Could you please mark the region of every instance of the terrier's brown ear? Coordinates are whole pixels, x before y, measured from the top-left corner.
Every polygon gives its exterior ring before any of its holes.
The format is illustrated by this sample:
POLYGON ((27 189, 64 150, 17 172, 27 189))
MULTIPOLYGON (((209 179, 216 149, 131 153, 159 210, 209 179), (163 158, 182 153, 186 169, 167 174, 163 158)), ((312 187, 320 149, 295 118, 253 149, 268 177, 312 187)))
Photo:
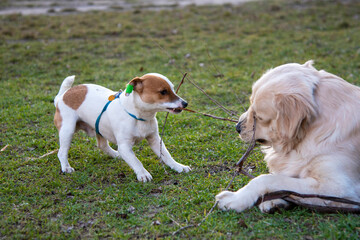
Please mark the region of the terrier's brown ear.
POLYGON ((126 90, 126 95, 129 95, 133 89, 135 91, 138 93, 141 93, 143 88, 143 83, 142 85, 143 79, 140 77, 135 77, 135 78, 131 80, 128 84, 129 85, 126 90))

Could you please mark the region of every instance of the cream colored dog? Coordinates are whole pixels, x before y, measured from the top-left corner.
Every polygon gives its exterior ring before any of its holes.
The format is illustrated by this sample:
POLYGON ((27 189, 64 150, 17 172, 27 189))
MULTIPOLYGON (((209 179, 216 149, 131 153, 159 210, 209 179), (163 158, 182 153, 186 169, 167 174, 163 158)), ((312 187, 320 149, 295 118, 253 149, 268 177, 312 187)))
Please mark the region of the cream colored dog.
MULTIPOLYGON (((302 65, 294 63, 282 65, 265 73, 253 86, 250 100, 251 106, 240 118, 236 128, 243 140, 248 142, 252 139, 253 133, 254 116, 256 120, 255 139, 262 144, 270 174, 261 175, 250 181, 248 185, 235 192, 224 191, 216 196, 220 208, 224 210, 232 209, 240 212, 253 206, 257 199, 267 193, 282 190, 292 191, 304 194, 319 194, 345 198, 356 201, 360 201, 360 88, 350 84, 339 77, 322 70, 318 71, 312 66, 313 62, 309 61, 302 65)), ((285 207, 288 203, 281 199, 260 203, 261 212, 269 212, 276 207, 285 207)), ((330 203, 317 199, 296 199, 305 203, 342 206, 341 204, 330 203)))
POLYGON ((141 140, 146 139, 157 156, 161 158, 168 166, 178 172, 186 172, 190 171, 190 167, 178 163, 171 157, 164 144, 160 144, 160 138, 158 132, 158 126, 156 118, 156 113, 160 111, 165 111, 173 113, 180 113, 182 108, 186 107, 187 103, 176 94, 172 83, 165 76, 156 73, 153 73, 132 79, 128 85, 132 86, 133 90, 131 93, 117 93, 101 86, 92 84, 84 84, 72 87, 74 76, 67 77, 63 82, 60 88, 59 92, 54 101, 56 108, 54 119, 55 124, 59 131, 60 148, 58 154, 62 171, 68 173, 75 171, 69 164, 68 159, 68 153, 73 134, 78 130, 83 130, 90 136, 96 136, 98 147, 113 158, 122 158, 135 172, 138 180, 144 182, 149 181, 153 178, 137 158, 132 150, 133 145, 141 140), (118 150, 116 151, 109 146, 108 140, 118 145, 118 150))

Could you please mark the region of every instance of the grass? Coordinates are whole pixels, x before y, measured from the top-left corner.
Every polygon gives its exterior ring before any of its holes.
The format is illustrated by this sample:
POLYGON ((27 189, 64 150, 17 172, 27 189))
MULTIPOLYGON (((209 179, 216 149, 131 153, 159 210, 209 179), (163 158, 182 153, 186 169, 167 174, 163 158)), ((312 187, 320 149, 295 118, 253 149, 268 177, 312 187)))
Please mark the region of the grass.
MULTIPOLYGON (((150 183, 137 183, 135 173, 121 160, 111 159, 95 148, 95 141, 80 133, 75 136, 70 152, 70 162, 77 172, 62 175, 56 153, 43 158, 39 157, 58 148, 57 131, 53 124, 54 107, 52 102, 65 76, 76 74, 76 83, 95 83, 114 89, 123 88, 128 81, 147 72, 158 72, 167 76, 177 85, 185 71, 214 98, 240 114, 247 105, 252 83, 267 69, 288 62, 304 62, 310 59, 316 60, 316 67, 337 74, 353 84, 360 85, 360 4, 355 1, 267 1, 249 3, 236 7, 230 5, 202 7, 191 6, 181 9, 163 11, 105 12, 80 13, 57 16, 30 16, 12 15, 0 17, 0 148, 8 146, 0 155, 0 239, 19 239, 140 238, 172 238, 171 234, 181 226, 199 223, 214 203, 214 198, 229 182, 234 164, 241 156, 247 146, 239 140, 232 124, 185 112, 179 115, 169 115, 164 142, 176 160, 193 168, 190 174, 179 174, 167 168, 168 176, 146 143, 134 147, 136 154, 154 178, 150 183), (225 77, 216 77, 221 72, 225 77)), ((358 239, 360 235, 359 216, 342 214, 319 214, 300 208, 274 215, 262 214, 256 207, 242 213, 214 211, 201 227, 186 229, 174 238, 215 239, 358 239)), ((189 108, 228 117, 187 81, 181 88, 179 94, 189 102, 189 108)), ((267 171, 260 152, 256 150, 245 164, 254 166, 253 174, 258 175, 267 171)), ((250 181, 244 176, 238 176, 232 187, 234 191, 250 181)), ((166 114, 158 113, 158 119, 161 126, 166 114)))

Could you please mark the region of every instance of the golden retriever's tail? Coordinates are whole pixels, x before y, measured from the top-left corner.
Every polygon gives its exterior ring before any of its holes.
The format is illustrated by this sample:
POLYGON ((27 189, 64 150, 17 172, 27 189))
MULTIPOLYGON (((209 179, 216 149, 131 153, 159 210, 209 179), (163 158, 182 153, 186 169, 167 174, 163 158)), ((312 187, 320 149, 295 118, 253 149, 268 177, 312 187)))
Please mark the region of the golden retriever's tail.
POLYGON ((59 99, 59 97, 63 95, 67 90, 71 88, 73 83, 75 79, 75 75, 71 76, 66 77, 62 83, 58 93, 54 99, 54 105, 56 106, 57 103, 59 99))

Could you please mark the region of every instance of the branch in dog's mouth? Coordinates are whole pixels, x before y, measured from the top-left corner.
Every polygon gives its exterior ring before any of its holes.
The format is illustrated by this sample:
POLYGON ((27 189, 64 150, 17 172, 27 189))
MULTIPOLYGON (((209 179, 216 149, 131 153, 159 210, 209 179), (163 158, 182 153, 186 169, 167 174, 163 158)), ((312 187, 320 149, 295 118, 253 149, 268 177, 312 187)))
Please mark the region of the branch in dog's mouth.
POLYGON ((230 119, 219 117, 212 115, 204 113, 199 112, 186 108, 181 108, 179 109, 194 113, 201 114, 204 116, 210 117, 216 119, 220 120, 233 122, 237 123, 239 121, 231 119, 230 119))

